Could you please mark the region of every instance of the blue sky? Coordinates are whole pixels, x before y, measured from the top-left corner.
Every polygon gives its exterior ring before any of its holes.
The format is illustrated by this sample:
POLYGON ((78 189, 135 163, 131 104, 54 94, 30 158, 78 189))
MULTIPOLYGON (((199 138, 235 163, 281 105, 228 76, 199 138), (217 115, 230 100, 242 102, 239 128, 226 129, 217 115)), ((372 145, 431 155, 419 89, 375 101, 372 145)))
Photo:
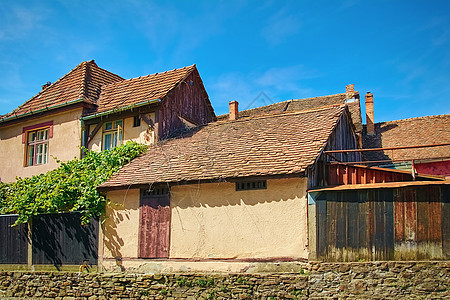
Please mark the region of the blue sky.
POLYGON ((430 115, 450 114, 450 1, 356 1, 180 1, 3 1, 0 5, 0 114, 8 113, 40 91, 41 85, 48 81, 54 82, 83 61, 94 59, 99 66, 126 78, 130 78, 196 64, 217 114, 227 113, 229 100, 238 100, 242 109, 286 100, 334 94, 345 92, 345 84, 354 83, 362 98, 368 90, 374 94, 375 122, 430 115))

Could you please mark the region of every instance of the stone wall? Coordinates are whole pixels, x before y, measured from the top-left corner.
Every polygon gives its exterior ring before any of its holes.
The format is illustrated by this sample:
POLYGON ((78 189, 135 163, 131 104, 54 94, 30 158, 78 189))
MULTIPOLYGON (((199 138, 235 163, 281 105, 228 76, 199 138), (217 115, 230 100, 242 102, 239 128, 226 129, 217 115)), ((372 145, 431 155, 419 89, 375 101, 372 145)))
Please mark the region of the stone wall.
POLYGON ((198 273, 174 274, 94 273, 36 272, 0 272, 0 299, 48 298, 65 299, 115 299, 119 298, 136 299, 177 299, 181 298, 194 299, 293 299, 358 298, 384 299, 388 298, 421 299, 450 298, 450 262, 376 262, 374 263, 310 263, 307 268, 297 273, 270 273, 250 274, 246 273, 224 274, 198 273))

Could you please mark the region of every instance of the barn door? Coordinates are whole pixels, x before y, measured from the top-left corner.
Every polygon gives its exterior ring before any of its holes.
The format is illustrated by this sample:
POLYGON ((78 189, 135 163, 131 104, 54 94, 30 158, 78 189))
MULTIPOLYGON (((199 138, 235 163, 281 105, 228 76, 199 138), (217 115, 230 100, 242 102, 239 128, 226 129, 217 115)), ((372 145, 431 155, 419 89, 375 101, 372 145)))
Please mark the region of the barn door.
POLYGON ((147 195, 143 194, 141 197, 140 218, 139 254, 139 258, 168 258, 169 252, 170 228, 170 219, 171 213, 170 209, 169 194, 163 195, 147 195))

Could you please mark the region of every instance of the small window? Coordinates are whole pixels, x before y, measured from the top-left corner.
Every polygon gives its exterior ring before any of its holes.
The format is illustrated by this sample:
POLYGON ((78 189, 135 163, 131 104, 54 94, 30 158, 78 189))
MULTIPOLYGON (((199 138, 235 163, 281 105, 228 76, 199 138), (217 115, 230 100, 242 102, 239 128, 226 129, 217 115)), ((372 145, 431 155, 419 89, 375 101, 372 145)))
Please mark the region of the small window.
POLYGON ((44 164, 48 164, 48 152, 49 132, 49 128, 39 129, 39 130, 30 131, 26 134, 28 135, 27 142, 27 161, 26 165, 29 166, 44 164))
POLYGON ((123 140, 123 122, 122 120, 118 120, 116 121, 107 122, 104 124, 103 135, 103 150, 109 150, 118 146, 122 144, 123 140))
POLYGON ((139 116, 134 116, 133 125, 133 127, 140 127, 141 124, 141 120, 139 116))
POLYGON ((246 181, 236 182, 236 191, 249 190, 253 190, 266 189, 266 180, 263 180, 259 181, 246 181))

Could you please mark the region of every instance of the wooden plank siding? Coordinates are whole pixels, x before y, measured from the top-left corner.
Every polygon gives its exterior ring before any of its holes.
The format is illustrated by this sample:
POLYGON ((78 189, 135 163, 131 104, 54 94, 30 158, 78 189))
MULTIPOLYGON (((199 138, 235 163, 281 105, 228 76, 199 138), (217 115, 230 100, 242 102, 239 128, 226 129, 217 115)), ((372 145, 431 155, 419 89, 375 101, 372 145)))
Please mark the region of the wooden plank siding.
POLYGON ((388 170, 373 169, 363 166, 353 166, 342 164, 327 164, 326 181, 326 186, 332 186, 358 184, 380 183, 391 182, 408 181, 413 180, 411 174, 407 174, 388 170))
POLYGON ((40 264, 50 264, 55 266, 70 265, 81 265, 85 261, 93 265, 97 265, 98 253, 98 235, 99 225, 97 219, 91 219, 89 223, 85 225, 81 225, 81 213, 75 212, 70 213, 44 214, 33 217, 32 226, 32 263, 37 265, 40 264))
MULTIPOLYGON (((347 113, 343 113, 334 130, 331 134, 323 151, 335 150, 358 149, 358 139, 355 133, 347 110, 347 113)), ((332 159, 323 153, 317 158, 316 162, 312 167, 308 169, 308 188, 324 186, 327 186, 326 177, 326 167, 332 159)), ((334 156, 344 162, 352 162, 361 161, 362 159, 361 153, 357 152, 351 153, 339 153, 334 156)), ((347 174, 339 174, 338 176, 343 180, 347 180, 347 174)))
POLYGON ((450 223, 448 219, 450 194, 448 185, 435 185, 431 186, 419 186, 379 189, 332 191, 321 191, 315 200, 317 221, 316 240, 317 259, 328 261, 393 260, 450 259, 449 247, 450 243, 450 223))
POLYGON ((27 224, 22 224, 12 227, 18 218, 18 215, 0 215, 0 264, 27 264, 28 246, 28 229, 27 224))
POLYGON ((168 258, 169 254, 170 232, 170 223, 171 215, 169 195, 163 195, 159 196, 155 195, 141 195, 140 219, 139 242, 139 258, 168 258))
POLYGON ((215 116, 212 108, 210 104, 209 99, 197 69, 196 69, 175 87, 167 96, 162 99, 161 104, 157 112, 157 116, 159 124, 158 129, 158 135, 160 139, 164 139, 176 136, 186 130, 186 126, 180 118, 181 117, 198 125, 204 125, 214 120, 215 116))

